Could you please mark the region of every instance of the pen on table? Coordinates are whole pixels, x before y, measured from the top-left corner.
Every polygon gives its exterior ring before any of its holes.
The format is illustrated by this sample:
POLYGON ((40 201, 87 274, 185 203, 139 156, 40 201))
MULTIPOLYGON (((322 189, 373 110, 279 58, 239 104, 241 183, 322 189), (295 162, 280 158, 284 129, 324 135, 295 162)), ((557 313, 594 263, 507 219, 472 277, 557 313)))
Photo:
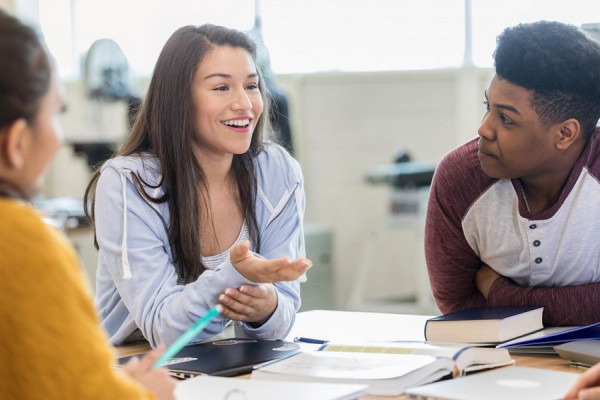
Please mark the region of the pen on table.
POLYGON ((327 340, 316 339, 312 338, 304 337, 295 337, 294 340, 294 342, 298 342, 316 344, 324 344, 328 342, 327 340))
POLYGON ((217 305, 209 310, 207 314, 199 320, 166 349, 159 359, 153 364, 153 368, 157 368, 170 359, 184 347, 206 327, 214 317, 216 317, 221 311, 221 306, 217 305))

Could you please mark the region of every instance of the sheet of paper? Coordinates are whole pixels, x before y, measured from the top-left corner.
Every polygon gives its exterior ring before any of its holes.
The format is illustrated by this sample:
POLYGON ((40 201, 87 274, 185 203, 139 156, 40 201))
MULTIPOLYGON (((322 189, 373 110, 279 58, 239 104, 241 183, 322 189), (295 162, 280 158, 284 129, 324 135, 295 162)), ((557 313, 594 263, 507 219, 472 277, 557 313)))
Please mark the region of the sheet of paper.
POLYGON ((388 379, 401 376, 432 363, 436 361, 435 357, 425 355, 366 353, 358 353, 314 352, 310 353, 302 353, 286 359, 282 362, 275 362, 261 369, 270 373, 314 377, 350 379, 388 379))

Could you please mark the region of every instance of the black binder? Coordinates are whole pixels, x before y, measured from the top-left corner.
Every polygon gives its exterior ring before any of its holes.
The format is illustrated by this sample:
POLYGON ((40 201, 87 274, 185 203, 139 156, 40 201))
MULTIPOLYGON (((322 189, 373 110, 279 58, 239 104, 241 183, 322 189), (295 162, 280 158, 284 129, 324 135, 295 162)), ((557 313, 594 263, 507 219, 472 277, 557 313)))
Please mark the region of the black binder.
MULTIPOLYGON (((170 360, 162 365, 170 370, 173 376, 184 379, 199 375, 225 376, 230 377, 250 373, 254 366, 273 360, 287 357, 302 351, 297 343, 278 340, 267 340, 233 338, 202 343, 184 347, 170 360)), ((125 363, 130 357, 119 358, 119 364, 125 363)))

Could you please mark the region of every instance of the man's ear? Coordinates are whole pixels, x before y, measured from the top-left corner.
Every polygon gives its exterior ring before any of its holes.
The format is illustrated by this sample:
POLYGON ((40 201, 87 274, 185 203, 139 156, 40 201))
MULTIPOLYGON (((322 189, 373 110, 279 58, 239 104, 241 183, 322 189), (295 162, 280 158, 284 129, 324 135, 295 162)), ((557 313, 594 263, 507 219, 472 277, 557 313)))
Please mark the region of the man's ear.
POLYGON ((557 125, 558 132, 557 136, 556 145, 557 149, 561 150, 565 150, 578 141, 582 134, 581 127, 578 120, 571 118, 557 125))
POLYGON ((0 138, 0 151, 2 155, 2 162, 9 168, 21 168, 25 162, 25 152, 28 140, 27 135, 29 127, 26 120, 23 117, 15 121, 5 129, 0 138))

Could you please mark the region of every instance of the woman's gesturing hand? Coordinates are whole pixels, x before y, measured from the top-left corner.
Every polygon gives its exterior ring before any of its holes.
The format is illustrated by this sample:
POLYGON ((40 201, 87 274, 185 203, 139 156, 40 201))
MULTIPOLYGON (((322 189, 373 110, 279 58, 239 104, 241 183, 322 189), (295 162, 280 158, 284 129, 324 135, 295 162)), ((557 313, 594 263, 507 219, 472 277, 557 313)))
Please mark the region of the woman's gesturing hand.
POLYGON ((250 251, 250 243, 247 241, 242 241, 234 246, 230 252, 230 258, 233 265, 245 278, 257 283, 273 283, 283 281, 292 281, 298 278, 308 270, 312 266, 312 262, 305 258, 299 258, 295 260, 291 260, 286 257, 269 260, 263 259, 256 256, 250 251))

